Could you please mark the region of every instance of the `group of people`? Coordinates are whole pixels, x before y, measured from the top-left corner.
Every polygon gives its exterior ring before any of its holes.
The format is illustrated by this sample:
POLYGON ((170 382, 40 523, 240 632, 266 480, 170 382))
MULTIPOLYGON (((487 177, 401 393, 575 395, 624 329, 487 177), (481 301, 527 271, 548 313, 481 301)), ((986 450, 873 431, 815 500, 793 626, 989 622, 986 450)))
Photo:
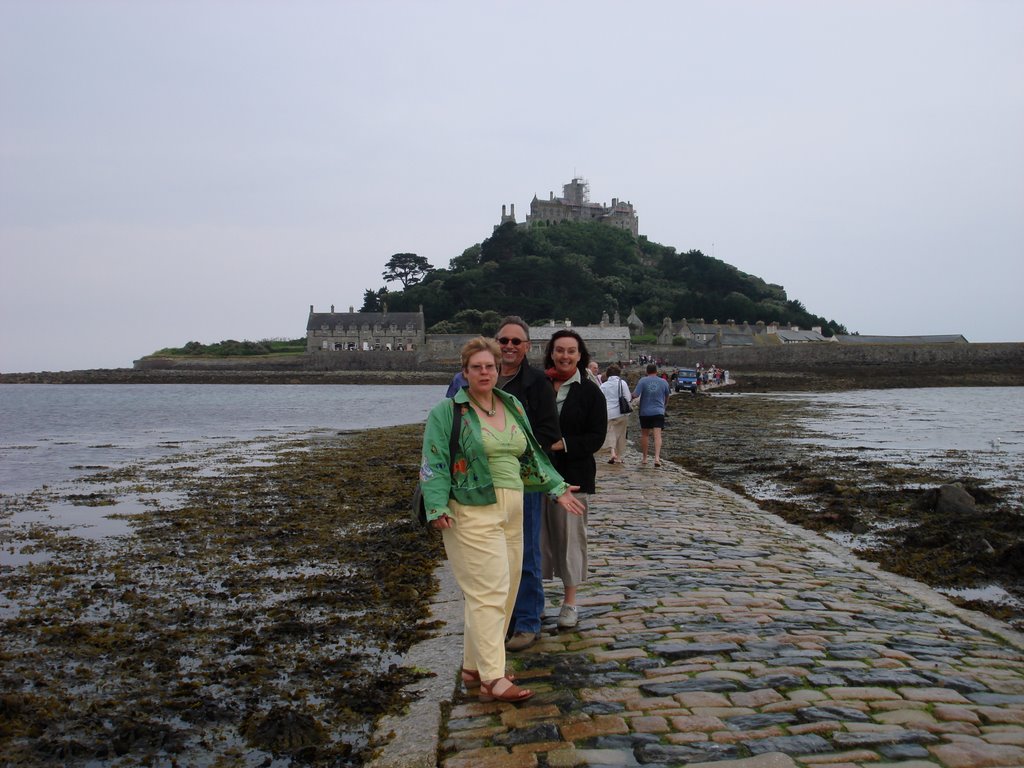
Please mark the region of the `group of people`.
POLYGON ((529 325, 514 315, 502 320, 496 339, 475 338, 461 350, 463 384, 454 381, 451 395, 431 410, 425 427, 420 475, 428 524, 441 531, 452 570, 465 598, 462 679, 467 688, 478 688, 480 701, 525 701, 534 693, 517 685, 505 668, 505 652, 525 649, 539 638, 545 603, 542 579, 561 578, 565 590, 557 626, 571 629, 578 621, 576 590, 587 574, 586 524, 589 495, 595 493, 596 467, 594 456, 605 440, 607 420, 604 396, 587 374, 590 357, 582 338, 572 329, 557 330, 546 346, 543 371, 535 370, 525 359, 530 348, 529 325))
POLYGON ((502 320, 495 339, 476 337, 461 349, 461 371, 454 377, 447 397, 429 412, 424 432, 420 475, 428 525, 440 531, 451 567, 465 598, 462 680, 467 689, 477 689, 481 701, 521 702, 535 695, 506 671, 506 651, 525 650, 539 639, 545 606, 543 580, 558 578, 563 582, 564 594, 556 625, 567 630, 578 624, 577 588, 587 577, 587 518, 590 496, 596 492, 596 454, 608 439, 615 464, 624 453, 627 416, 620 411, 620 396, 639 401, 643 466, 648 457, 648 434, 654 432, 654 465, 660 466, 661 431, 669 389, 652 364, 631 394, 617 365, 610 365, 601 381, 589 367, 592 362, 584 340, 571 328, 556 330, 545 347, 542 372, 530 366, 526 358, 531 345, 527 323, 515 315, 502 320))
POLYGON ((697 370, 698 377, 702 385, 707 386, 708 384, 719 385, 728 382, 728 371, 725 370, 714 364, 706 368, 702 364, 698 363, 697 370))

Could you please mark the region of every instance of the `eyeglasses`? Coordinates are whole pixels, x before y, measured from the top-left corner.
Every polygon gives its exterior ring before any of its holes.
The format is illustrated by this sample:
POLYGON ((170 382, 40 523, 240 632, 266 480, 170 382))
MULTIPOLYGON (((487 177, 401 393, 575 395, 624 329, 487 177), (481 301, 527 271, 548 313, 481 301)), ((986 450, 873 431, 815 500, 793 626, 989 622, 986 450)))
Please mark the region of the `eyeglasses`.
POLYGON ((503 346, 506 346, 510 344, 517 347, 526 342, 528 340, 516 338, 502 337, 497 339, 498 343, 503 346))

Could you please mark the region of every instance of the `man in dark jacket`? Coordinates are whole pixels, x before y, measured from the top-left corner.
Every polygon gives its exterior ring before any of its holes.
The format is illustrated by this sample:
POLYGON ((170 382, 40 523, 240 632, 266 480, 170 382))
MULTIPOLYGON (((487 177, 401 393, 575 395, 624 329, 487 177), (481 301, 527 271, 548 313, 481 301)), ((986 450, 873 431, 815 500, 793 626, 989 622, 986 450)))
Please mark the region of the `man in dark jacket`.
MULTIPOLYGON (((498 385, 501 389, 517 397, 522 403, 534 434, 541 446, 548 449, 561 439, 558 414, 552 384, 544 373, 529 366, 526 357, 530 348, 529 327, 523 319, 517 316, 508 316, 501 321, 496 337, 500 347, 502 359, 498 385)), ((545 600, 541 575, 540 535, 543 493, 525 493, 524 498, 524 546, 521 582, 512 616, 506 648, 511 651, 524 650, 539 639, 545 600)))

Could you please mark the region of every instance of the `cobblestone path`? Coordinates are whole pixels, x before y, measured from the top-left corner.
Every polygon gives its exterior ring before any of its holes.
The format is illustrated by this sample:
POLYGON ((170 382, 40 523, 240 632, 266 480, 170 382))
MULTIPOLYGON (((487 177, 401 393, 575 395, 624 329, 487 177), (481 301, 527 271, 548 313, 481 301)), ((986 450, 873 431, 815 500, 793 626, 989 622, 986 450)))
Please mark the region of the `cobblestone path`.
MULTIPOLYGON (((447 717, 439 762, 445 768, 713 765, 717 768, 787 768, 791 766, 898 766, 904 768, 1024 766, 1024 644, 1020 635, 986 617, 959 611, 923 585, 883 573, 849 556, 828 541, 791 526, 741 498, 672 467, 641 469, 633 452, 626 467, 601 464, 591 515, 591 579, 580 589, 580 624, 574 631, 557 633, 550 607, 543 640, 525 652, 510 655, 521 679, 538 694, 524 704, 481 703, 461 692, 447 717)), ((556 603, 562 586, 548 585, 556 603)))

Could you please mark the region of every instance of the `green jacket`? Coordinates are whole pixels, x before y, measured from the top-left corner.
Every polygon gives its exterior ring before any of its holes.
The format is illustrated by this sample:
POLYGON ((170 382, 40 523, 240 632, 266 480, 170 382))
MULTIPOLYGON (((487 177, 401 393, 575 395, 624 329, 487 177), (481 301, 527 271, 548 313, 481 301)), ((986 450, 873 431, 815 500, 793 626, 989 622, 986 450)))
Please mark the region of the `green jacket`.
MULTIPOLYGON (((430 411, 425 426, 420 473, 423 499, 429 521, 450 513, 448 503, 449 497, 464 505, 479 506, 495 503, 497 499, 489 466, 484 450, 479 417, 469 405, 467 390, 463 387, 450 399, 445 399, 430 411), (455 457, 448 457, 454 407, 463 408, 458 446, 455 457)), ((534 436, 522 405, 517 398, 495 388, 494 393, 505 405, 507 415, 515 420, 527 438, 527 449, 520 459, 520 475, 526 490, 547 492, 556 497, 562 495, 569 486, 554 468, 534 436)))

